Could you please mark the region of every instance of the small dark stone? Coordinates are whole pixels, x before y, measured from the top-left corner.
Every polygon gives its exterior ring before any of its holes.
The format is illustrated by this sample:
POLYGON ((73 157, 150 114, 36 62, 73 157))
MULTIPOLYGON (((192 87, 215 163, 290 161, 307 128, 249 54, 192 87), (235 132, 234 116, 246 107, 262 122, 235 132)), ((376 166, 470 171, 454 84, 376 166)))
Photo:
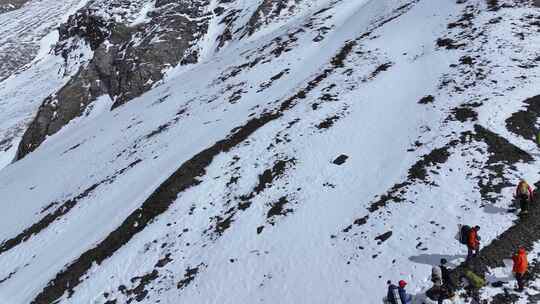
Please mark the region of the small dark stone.
POLYGON ((468 56, 464 56, 460 58, 460 63, 462 64, 469 65, 473 65, 474 61, 472 57, 468 56))
POLYGON ((375 236, 375 240, 380 240, 378 241, 383 242, 390 238, 392 235, 392 231, 389 231, 385 233, 376 237, 375 236))
POLYGON ((342 154, 333 161, 333 164, 340 165, 344 164, 349 157, 346 155, 342 154))
POLYGON ((502 287, 504 284, 504 282, 500 281, 496 281, 498 282, 493 282, 491 285, 494 287, 502 287))
POLYGON ((434 98, 435 99, 433 95, 428 95, 424 97, 417 102, 420 104, 429 104, 434 102, 434 98))

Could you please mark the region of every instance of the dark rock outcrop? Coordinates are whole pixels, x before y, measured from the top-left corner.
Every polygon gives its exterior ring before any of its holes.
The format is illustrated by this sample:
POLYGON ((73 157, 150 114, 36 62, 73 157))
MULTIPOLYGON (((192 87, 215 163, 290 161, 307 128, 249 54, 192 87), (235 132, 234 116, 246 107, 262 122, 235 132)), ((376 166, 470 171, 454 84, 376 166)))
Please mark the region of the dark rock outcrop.
POLYGON ((294 4, 300 2, 301 0, 290 1, 288 0, 263 0, 262 2, 252 15, 247 25, 246 25, 244 34, 251 35, 257 31, 262 26, 269 23, 273 20, 278 17, 285 11, 294 9, 294 4))
POLYGON ((154 10, 147 14, 147 21, 141 24, 133 24, 124 16, 107 16, 106 12, 123 7, 125 1, 120 0, 103 3, 99 1, 93 2, 69 18, 68 22, 60 27, 60 40, 55 49, 56 53, 63 56, 67 61, 71 53, 80 51, 81 40, 93 51, 93 58, 80 69, 64 87, 44 101, 36 116, 23 137, 16 158, 20 159, 37 148, 47 136, 54 134, 73 119, 82 115, 88 106, 100 96, 107 95, 114 101, 113 109, 121 105, 151 89, 154 84, 163 78, 164 70, 175 65, 196 63, 198 59, 198 50, 195 43, 207 33, 209 17, 206 10, 209 1, 181 0, 183 1, 161 0, 156 1, 154 10))
POLYGON ((79 37, 88 42, 92 50, 95 50, 110 36, 112 28, 112 22, 101 16, 95 15, 93 11, 88 9, 89 10, 84 10, 70 16, 67 23, 61 25, 58 30, 59 32, 59 41, 63 42, 56 47, 57 53, 62 50, 64 58, 67 56, 67 52, 72 51, 65 47, 69 39, 73 37, 79 37))
POLYGON ((516 134, 528 140, 536 140, 536 137, 540 131, 537 125, 537 121, 540 116, 540 95, 526 99, 524 102, 526 104, 526 108, 519 111, 515 113, 510 117, 506 120, 506 125, 507 129, 516 134))

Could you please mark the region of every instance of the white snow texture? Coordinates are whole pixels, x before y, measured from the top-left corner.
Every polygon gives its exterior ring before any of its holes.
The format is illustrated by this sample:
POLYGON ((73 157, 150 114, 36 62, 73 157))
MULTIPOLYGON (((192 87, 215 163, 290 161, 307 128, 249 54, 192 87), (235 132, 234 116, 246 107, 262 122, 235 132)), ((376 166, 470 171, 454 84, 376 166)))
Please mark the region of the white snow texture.
MULTIPOLYGON (((303 304, 378 304, 386 294, 386 281, 407 280, 407 291, 419 298, 430 286, 431 267, 444 256, 454 267, 463 261, 467 250, 454 239, 458 224, 480 225, 483 246, 513 225, 518 215, 509 211, 515 183, 522 177, 533 183, 539 179, 537 147, 533 138, 525 138, 507 129, 506 119, 527 106, 523 101, 539 94, 540 30, 524 24, 540 16, 540 9, 521 1, 499 1, 499 9, 491 9, 488 0, 336 0, 288 1, 288 8, 250 35, 236 35, 221 48, 215 40, 224 29, 217 14, 212 15, 207 34, 199 43, 200 63, 172 67, 152 90, 111 111, 112 98, 102 95, 85 113, 48 138, 37 150, 14 162, 18 144, 44 98, 60 89, 94 53, 81 42, 79 58, 67 66, 63 58, 50 51, 58 39, 56 27, 87 1, 32 0, 21 8, 0 15, 1 35, 21 44, 34 43, 32 59, 14 68, 0 84, 0 160, 0 303, 45 303, 34 300, 61 273, 88 251, 103 242, 186 162, 218 142, 232 138, 238 128, 270 113, 278 113, 240 142, 218 152, 190 186, 176 194, 173 203, 115 250, 85 271, 76 285, 65 290, 55 303, 134 303, 247 304, 258 303, 303 304), (495 173, 488 164, 493 153, 488 143, 473 138, 479 127, 534 156, 530 161, 519 160, 495 173), (50 214, 60 213, 70 199, 75 205, 42 228, 3 251, 6 244, 50 214), (23 38, 10 29, 31 26, 23 38), (341 155, 347 156, 340 165, 333 162, 341 155), (463 21, 468 11, 475 16, 463 21), (484 195, 480 189, 493 185, 484 195), (26 25, 29 19, 41 26, 26 25)), ((209 1, 210 12, 219 6, 240 11, 235 26, 246 24, 261 0, 223 1, 209 1)), ((132 25, 144 24, 156 1, 137 1, 138 9, 127 21, 132 25)), ((495 274, 509 275, 509 269, 494 269, 495 274)), ((488 288, 481 296, 490 297, 498 293, 488 288)), ((470 303, 461 297, 454 303, 470 303)))

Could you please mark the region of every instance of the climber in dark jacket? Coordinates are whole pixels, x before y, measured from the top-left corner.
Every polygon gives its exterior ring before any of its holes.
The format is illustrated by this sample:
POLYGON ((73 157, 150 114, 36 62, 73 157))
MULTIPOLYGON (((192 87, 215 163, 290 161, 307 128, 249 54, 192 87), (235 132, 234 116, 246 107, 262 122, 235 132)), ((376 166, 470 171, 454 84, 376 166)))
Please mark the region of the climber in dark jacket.
POLYGON ((396 304, 396 301, 394 293, 397 288, 397 286, 391 283, 393 282, 389 280, 386 283, 387 286, 388 284, 388 290, 386 293, 386 300, 391 304, 396 304))
POLYGON ((408 304, 412 303, 412 297, 406 293, 405 289, 404 289, 407 283, 403 280, 399 280, 399 287, 391 283, 391 281, 387 281, 388 288, 387 295, 387 299, 388 303, 393 304, 408 304))
POLYGON ((393 304, 397 304, 397 299, 399 296, 397 288, 397 286, 393 284, 392 283, 389 279, 387 282, 388 287, 387 294, 387 299, 388 303, 393 304))
POLYGON ((453 290, 453 285, 452 281, 450 277, 450 271, 448 267, 446 266, 447 262, 447 260, 443 258, 443 259, 440 260, 440 266, 442 274, 442 279, 443 287, 444 287, 450 290, 453 290))
POLYGON ((438 304, 442 304, 443 303, 445 299, 452 298, 454 294, 454 290, 455 288, 452 281, 450 277, 450 271, 448 267, 446 266, 447 262, 447 260, 443 258, 440 261, 440 266, 442 277, 442 284, 438 300, 438 304))

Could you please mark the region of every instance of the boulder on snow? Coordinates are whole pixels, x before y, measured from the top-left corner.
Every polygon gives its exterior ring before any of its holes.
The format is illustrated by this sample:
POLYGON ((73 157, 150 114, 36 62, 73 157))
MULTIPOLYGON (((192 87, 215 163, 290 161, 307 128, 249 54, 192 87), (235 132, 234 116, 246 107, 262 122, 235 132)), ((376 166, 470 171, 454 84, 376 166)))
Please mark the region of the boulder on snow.
POLYGON ((349 157, 347 155, 343 154, 342 154, 333 161, 333 164, 340 165, 344 164, 349 157))

